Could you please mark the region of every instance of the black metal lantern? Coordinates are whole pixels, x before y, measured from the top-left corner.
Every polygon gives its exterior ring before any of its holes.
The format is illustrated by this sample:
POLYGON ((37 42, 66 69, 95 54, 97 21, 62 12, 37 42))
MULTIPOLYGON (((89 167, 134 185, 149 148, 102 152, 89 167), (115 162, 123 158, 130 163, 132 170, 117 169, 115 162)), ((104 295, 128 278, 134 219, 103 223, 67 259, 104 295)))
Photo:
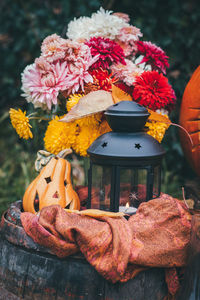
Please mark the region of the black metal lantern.
POLYGON ((116 212, 120 211, 132 214, 137 208, 141 202, 147 201, 160 195, 161 177, 161 160, 165 153, 164 150, 157 140, 144 132, 144 127, 149 115, 148 110, 136 102, 130 101, 122 101, 111 106, 106 110, 105 115, 108 122, 113 131, 104 134, 95 140, 89 148, 88 153, 90 157, 90 168, 88 174, 88 208, 93 208, 116 212))

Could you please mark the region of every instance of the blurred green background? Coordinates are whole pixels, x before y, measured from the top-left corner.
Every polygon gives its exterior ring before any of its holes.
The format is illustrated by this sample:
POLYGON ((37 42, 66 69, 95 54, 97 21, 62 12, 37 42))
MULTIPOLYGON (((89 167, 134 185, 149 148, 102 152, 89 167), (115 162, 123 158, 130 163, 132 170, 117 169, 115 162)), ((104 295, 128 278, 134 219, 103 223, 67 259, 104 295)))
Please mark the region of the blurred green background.
MULTIPOLYGON (((20 140, 10 125, 8 111, 10 107, 18 107, 31 111, 32 109, 21 95, 21 81, 20 75, 27 64, 33 63, 34 59, 40 54, 40 46, 43 39, 48 35, 56 33, 64 37, 68 22, 74 18, 84 15, 89 16, 101 6, 116 12, 123 12, 130 15, 132 24, 140 28, 144 35, 143 40, 150 40, 165 50, 170 58, 170 68, 167 75, 176 93, 177 99, 176 109, 171 115, 171 119, 177 123, 179 114, 181 99, 184 89, 192 73, 199 64, 200 44, 199 30, 200 14, 199 0, 125 0, 121 1, 113 0, 106 1, 94 0, 63 0, 57 1, 41 0, 0 0, 0 38, 1 54, 0 82, 1 86, 0 95, 0 200, 0 212, 6 209, 9 203, 21 198, 26 187, 36 174, 34 170, 34 161, 36 157, 36 151, 43 148, 43 136, 45 123, 41 122, 39 126, 34 126, 33 134, 35 138, 30 141, 20 140)), ((178 129, 171 126, 164 139, 163 144, 167 152, 163 165, 163 182, 162 191, 177 197, 182 197, 181 188, 187 180, 193 180, 195 175, 185 160, 179 142, 178 129)))

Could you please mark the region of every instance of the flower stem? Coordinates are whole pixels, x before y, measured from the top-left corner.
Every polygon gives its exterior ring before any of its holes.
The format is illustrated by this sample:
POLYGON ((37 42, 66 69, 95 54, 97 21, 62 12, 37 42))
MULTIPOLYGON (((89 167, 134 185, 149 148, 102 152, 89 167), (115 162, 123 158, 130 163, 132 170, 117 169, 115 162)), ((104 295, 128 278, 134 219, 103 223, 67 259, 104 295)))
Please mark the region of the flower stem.
POLYGON ((30 117, 29 120, 36 119, 40 120, 43 121, 41 120, 47 121, 51 120, 51 118, 39 117, 30 117))

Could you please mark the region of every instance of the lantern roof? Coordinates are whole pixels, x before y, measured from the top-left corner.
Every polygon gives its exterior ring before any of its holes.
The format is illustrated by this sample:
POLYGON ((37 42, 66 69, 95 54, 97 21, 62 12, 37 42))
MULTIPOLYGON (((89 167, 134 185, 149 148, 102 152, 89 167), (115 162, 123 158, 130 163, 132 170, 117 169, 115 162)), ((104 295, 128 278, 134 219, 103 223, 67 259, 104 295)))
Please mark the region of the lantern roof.
POLYGON ((149 163, 153 164, 160 163, 161 159, 164 155, 165 151, 158 141, 151 136, 144 132, 144 126, 149 115, 147 109, 133 101, 123 101, 113 105, 106 110, 105 115, 108 122, 113 131, 103 134, 94 141, 88 149, 88 153, 93 162, 102 164, 119 165, 139 165, 143 166, 149 163))
POLYGON ((149 115, 148 111, 145 107, 134 101, 121 101, 117 103, 107 108, 109 109, 106 110, 106 114, 111 114, 109 113, 115 114, 122 115, 144 115, 148 114, 149 115))
POLYGON ((120 132, 134 132, 141 131, 143 128, 149 115, 150 115, 148 111, 145 107, 134 101, 122 101, 120 102, 115 104, 111 106, 106 110, 105 115, 108 122, 113 131, 120 132))

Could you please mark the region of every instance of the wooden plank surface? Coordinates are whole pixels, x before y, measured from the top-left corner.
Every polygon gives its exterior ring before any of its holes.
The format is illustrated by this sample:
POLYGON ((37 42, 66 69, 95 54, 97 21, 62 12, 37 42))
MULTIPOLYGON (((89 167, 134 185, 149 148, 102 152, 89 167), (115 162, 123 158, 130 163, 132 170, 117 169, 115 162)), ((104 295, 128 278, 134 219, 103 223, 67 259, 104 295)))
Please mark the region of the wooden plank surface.
POLYGON ((75 257, 71 256, 64 259, 60 259, 53 255, 46 253, 42 253, 14 245, 4 239, 0 239, 0 281, 3 287, 8 293, 8 298, 0 298, 0 300, 16 300, 20 299, 33 300, 161 300, 167 293, 163 269, 149 269, 140 273, 134 278, 125 283, 119 283, 113 284, 105 280, 85 259, 78 255, 75 257), (10 298, 9 293, 16 295, 14 299, 10 298))

